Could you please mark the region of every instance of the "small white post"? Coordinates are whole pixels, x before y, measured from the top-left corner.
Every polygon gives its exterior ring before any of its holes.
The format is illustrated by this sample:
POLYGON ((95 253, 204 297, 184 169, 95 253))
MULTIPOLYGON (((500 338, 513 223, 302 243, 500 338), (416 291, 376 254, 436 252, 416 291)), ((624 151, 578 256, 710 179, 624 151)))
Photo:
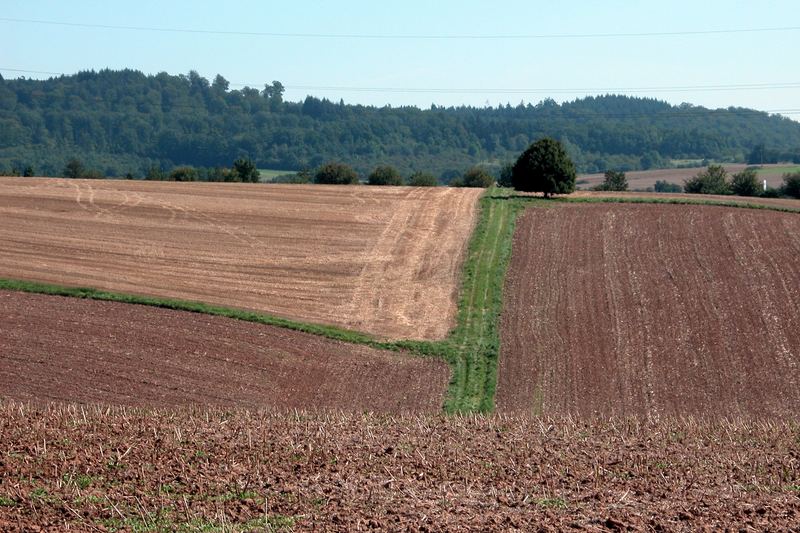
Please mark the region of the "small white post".
POLYGON ((767 189, 767 181, 765 178, 763 181, 763 189, 766 193, 767 189))

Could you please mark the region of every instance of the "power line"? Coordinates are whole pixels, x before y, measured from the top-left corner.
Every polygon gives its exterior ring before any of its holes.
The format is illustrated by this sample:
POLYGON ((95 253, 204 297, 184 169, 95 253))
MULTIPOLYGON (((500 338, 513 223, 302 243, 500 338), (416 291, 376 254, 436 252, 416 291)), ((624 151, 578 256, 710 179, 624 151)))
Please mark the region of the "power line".
MULTIPOLYGON (((557 94, 602 93, 672 92, 759 90, 786 89, 800 88, 800 82, 775 82, 772 83, 696 85, 664 86, 620 87, 553 88, 446 88, 424 87, 368 87, 346 86, 285 85, 284 89, 303 90, 362 92, 460 94, 557 94)), ((31 70, 0 67, 0 71, 40 74, 56 76, 67 75, 60 72, 31 70)), ((229 85, 239 87, 262 87, 265 83, 253 83, 229 82, 229 85)))
POLYGON ((798 31, 800 26, 719 29, 715 30, 697 30, 650 32, 585 33, 544 34, 375 34, 321 33, 265 32, 230 31, 220 30, 117 25, 80 23, 60 21, 0 17, 0 22, 63 26, 68 27, 114 30, 196 34, 285 38, 355 39, 388 40, 517 40, 552 39, 624 38, 685 36, 798 31))

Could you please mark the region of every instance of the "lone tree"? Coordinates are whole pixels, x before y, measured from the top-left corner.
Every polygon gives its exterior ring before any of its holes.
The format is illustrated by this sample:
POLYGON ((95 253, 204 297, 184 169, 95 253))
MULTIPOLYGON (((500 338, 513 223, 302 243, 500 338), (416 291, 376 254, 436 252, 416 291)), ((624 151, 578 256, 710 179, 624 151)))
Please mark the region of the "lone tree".
POLYGON ((314 182, 318 184, 359 184, 358 175, 349 165, 333 162, 329 162, 318 169, 314 177, 314 182))
POLYGON ((546 199, 552 194, 568 194, 575 190, 576 171, 573 163, 560 142, 548 137, 544 137, 535 142, 519 156, 512 169, 512 183, 515 190, 527 192, 543 192, 546 199))
POLYGON ((369 174, 367 183, 370 185, 387 185, 398 186, 403 184, 403 180, 402 177, 396 169, 390 166, 378 166, 369 174))
POLYGON ((604 179, 603 183, 597 186, 594 190, 603 191, 628 191, 628 184, 625 173, 620 171, 609 170, 604 173, 604 179))

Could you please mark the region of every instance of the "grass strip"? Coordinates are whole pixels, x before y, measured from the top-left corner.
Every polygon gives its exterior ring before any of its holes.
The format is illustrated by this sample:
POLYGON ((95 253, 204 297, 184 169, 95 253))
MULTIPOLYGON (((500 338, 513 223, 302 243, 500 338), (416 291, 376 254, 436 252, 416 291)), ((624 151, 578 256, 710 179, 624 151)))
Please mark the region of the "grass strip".
POLYGON ((0 279, 0 289, 33 293, 142 305, 218 316, 280 327, 346 342, 384 347, 394 343, 382 343, 367 334, 332 326, 300 322, 255 312, 207 304, 200 302, 158 297, 143 296, 113 292, 84 287, 67 287, 38 282, 6 279, 0 279))

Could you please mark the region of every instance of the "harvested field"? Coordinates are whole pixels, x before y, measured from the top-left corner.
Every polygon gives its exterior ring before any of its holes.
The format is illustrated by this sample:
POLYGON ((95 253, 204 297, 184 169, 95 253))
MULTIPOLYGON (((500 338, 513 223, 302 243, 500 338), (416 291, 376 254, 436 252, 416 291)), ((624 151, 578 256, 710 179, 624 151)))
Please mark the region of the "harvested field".
POLYGON ((126 293, 182 299, 253 310, 302 321, 336 325, 390 338, 443 339, 454 325, 460 268, 474 222, 480 189, 184 183, 131 181, 1 178, 0 187, 0 277, 97 288, 126 293))
POLYGON ((510 269, 505 288, 505 309, 501 322, 501 351, 496 402, 500 412, 596 415, 638 415, 656 417, 667 415, 797 417, 800 403, 800 214, 710 206, 598 204, 561 205, 550 208, 530 208, 518 221, 510 269))
POLYGON ((126 406, 159 406, 204 405, 259 408, 327 408, 387 412, 439 412, 443 404, 450 371, 445 361, 419 358, 348 344, 290 330, 218 317, 128 304, 0 291, 0 398, 39 402, 54 401, 116 404, 126 406))
MULTIPOLYGON (((665 181, 683 186, 684 181, 693 177, 707 167, 694 168, 661 169, 642 171, 628 171, 626 175, 630 189, 644 190, 649 187, 654 187, 657 181, 665 181)), ((783 182, 783 173, 796 171, 797 165, 766 164, 761 167, 758 177, 759 181, 766 179, 770 187, 778 188, 783 182)), ((604 180, 604 173, 596 173, 592 174, 581 174, 576 179, 582 182, 577 186, 585 190, 601 184, 604 180)), ((723 164, 726 171, 731 175, 745 169, 749 165, 741 164, 723 164)))
POLYGON ((576 421, 568 418, 436 417, 298 413, 287 414, 209 411, 128 410, 65 407, 33 408, 14 403, 0 403, 0 529, 6 532, 28 532, 33 525, 48 530, 80 529, 184 531, 323 530, 498 531, 629 530, 789 530, 800 524, 800 429, 794 422, 766 423, 722 421, 711 424, 686 419, 638 422, 632 420, 576 421))

